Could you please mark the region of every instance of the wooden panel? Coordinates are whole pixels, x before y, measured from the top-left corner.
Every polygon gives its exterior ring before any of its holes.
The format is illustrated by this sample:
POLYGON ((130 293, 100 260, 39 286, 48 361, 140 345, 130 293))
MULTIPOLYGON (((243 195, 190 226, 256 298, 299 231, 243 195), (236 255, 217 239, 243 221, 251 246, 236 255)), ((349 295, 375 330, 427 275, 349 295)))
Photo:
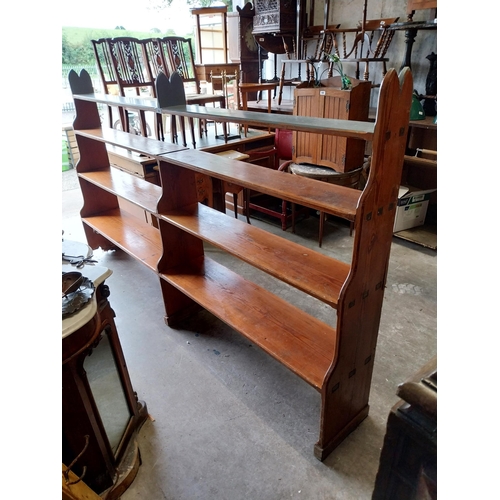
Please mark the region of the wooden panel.
POLYGON ((117 209, 102 214, 90 217, 86 217, 82 219, 84 223, 102 235, 109 241, 127 253, 141 262, 154 271, 156 271, 158 262, 162 254, 161 245, 160 234, 158 230, 145 222, 142 222, 134 216, 129 214, 123 210, 117 209))
POLYGON ((199 204, 197 213, 177 213, 163 214, 160 218, 181 228, 224 250, 262 270, 336 308, 341 288, 349 272, 350 266, 344 262, 338 261, 312 250, 304 251, 304 247, 211 209, 199 204))
POLYGON ((204 261, 193 267, 178 268, 161 275, 161 277, 230 326, 248 338, 254 343, 282 363, 316 389, 320 388, 333 356, 336 337, 335 329, 298 309, 264 289, 248 281, 222 266, 205 257, 204 261))

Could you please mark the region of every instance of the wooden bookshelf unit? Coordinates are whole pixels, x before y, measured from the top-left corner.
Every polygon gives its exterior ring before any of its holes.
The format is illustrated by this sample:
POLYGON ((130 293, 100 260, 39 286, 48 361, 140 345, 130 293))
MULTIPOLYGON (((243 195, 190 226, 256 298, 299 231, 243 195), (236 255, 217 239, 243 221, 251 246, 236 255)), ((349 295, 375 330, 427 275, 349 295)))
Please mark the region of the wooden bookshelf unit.
POLYGON ((160 111, 243 123, 267 125, 266 121, 285 128, 372 141, 372 159, 369 179, 363 191, 326 183, 211 154, 121 132, 101 130, 97 105, 112 96, 95 96, 87 73, 69 75, 77 114, 74 125, 81 157, 77 169, 84 200, 81 216, 91 248, 119 247, 143 263, 158 275, 164 300, 167 325, 174 327, 201 307, 210 312, 283 364, 317 390, 321 396, 319 439, 314 448, 315 456, 322 461, 368 414, 368 402, 387 273, 397 198, 405 148, 413 83, 410 71, 405 68, 399 77, 393 69, 388 72, 380 89, 378 112, 375 123, 301 117, 205 108, 194 106, 168 108, 160 111), (200 173, 210 176, 216 182, 228 182, 353 221, 355 230, 351 263, 345 263, 200 204, 197 200, 196 176, 200 173), (332 327, 211 259, 204 252, 204 241, 212 244, 276 278, 329 305, 332 309, 332 327), (147 155, 158 160, 161 187, 110 166, 106 143, 147 155), (157 228, 120 207, 120 198, 145 210, 158 220, 157 228))

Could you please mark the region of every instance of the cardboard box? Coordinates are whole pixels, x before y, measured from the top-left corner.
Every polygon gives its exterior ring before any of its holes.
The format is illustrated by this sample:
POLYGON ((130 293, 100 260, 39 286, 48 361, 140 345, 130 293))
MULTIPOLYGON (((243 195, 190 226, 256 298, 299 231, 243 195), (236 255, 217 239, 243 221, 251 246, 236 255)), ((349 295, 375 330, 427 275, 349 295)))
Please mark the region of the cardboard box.
POLYGON ((423 190, 419 190, 416 188, 400 186, 396 214, 394 224, 393 232, 397 232, 419 226, 424 224, 431 194, 437 189, 423 190))

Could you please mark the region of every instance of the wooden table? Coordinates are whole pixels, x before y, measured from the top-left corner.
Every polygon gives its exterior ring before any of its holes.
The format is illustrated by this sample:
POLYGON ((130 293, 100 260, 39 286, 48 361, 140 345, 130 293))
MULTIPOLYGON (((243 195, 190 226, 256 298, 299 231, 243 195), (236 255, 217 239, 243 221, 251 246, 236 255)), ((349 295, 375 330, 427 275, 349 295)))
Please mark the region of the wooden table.
MULTIPOLYGON (((252 92, 256 92, 267 91, 268 93, 267 97, 268 107, 267 109, 268 113, 271 113, 271 105, 272 99, 271 90, 274 90, 278 84, 275 82, 265 82, 263 83, 243 83, 239 84, 239 89, 241 93, 241 109, 247 110, 248 97, 248 93, 252 92)), ((259 102, 259 99, 256 100, 259 102)))
MULTIPOLYGON (((263 83, 243 83, 239 84, 239 90, 241 94, 241 109, 246 111, 248 107, 248 93, 252 92, 256 92, 267 91, 267 112, 271 114, 272 102, 272 98, 271 91, 275 89, 278 83, 272 82, 265 82, 263 83)), ((244 126, 245 138, 247 135, 248 127, 247 125, 244 126)), ((268 128, 269 133, 271 128, 268 128)), ((256 101, 259 102, 259 99, 256 101)), ((258 93, 257 96, 258 99, 258 93)))

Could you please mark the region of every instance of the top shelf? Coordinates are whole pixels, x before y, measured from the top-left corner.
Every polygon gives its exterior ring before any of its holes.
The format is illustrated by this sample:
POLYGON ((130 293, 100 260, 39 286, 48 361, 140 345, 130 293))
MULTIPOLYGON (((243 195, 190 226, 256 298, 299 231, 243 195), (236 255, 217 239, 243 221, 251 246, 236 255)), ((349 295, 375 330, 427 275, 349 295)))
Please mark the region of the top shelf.
POLYGON ((89 101, 109 105, 171 115, 185 116, 225 122, 239 123, 243 125, 275 128, 337 136, 372 141, 375 123, 349 120, 330 119, 288 115, 280 115, 251 111, 235 110, 195 105, 178 106, 158 108, 155 100, 144 98, 124 97, 105 94, 78 94, 73 96, 74 99, 89 101))

